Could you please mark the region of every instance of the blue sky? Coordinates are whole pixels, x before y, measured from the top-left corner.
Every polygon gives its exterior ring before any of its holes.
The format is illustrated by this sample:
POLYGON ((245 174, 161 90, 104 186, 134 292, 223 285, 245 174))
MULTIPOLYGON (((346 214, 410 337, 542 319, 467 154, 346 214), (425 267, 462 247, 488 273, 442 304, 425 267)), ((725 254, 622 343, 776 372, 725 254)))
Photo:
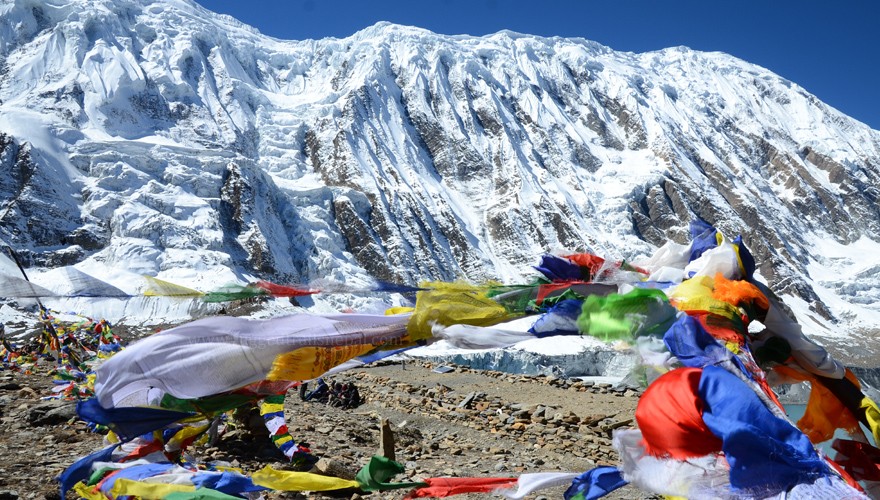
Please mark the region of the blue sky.
POLYGON ((682 45, 698 50, 721 51, 762 66, 800 85, 823 101, 876 129, 880 128, 880 2, 872 0, 740 0, 736 1, 562 0, 407 0, 195 0, 210 10, 229 14, 271 36, 294 40, 330 37, 345 37, 380 20, 421 27, 438 33, 482 35, 508 29, 524 33, 547 36, 583 37, 619 50, 641 52, 682 45))

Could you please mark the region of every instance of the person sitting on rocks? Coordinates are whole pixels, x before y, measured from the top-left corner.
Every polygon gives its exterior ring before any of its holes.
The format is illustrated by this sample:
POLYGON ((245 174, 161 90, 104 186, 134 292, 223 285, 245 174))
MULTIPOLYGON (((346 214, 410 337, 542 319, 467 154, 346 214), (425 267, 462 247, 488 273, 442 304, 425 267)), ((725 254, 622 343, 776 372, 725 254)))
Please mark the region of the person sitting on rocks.
POLYGON ((344 409, 350 409, 359 406, 361 402, 360 394, 356 386, 352 383, 340 383, 338 382, 333 385, 333 389, 331 392, 330 405, 344 409))
POLYGON ((305 401, 327 402, 330 394, 329 386, 322 379, 318 379, 316 388, 306 394, 304 398, 305 401))
POLYGON ((332 406, 337 407, 344 407, 344 398, 345 386, 339 382, 334 382, 332 388, 330 392, 329 399, 328 403, 332 406))
POLYGON ((358 388, 354 383, 349 383, 343 393, 343 408, 348 409, 359 407, 361 403, 361 399, 358 388))

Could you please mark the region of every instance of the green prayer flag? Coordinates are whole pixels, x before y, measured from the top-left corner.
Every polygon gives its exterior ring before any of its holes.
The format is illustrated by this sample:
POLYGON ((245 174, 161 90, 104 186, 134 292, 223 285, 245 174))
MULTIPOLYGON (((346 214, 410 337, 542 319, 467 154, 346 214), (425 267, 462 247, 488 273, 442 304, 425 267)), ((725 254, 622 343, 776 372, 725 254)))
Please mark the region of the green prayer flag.
POLYGON ((164 497, 164 500, 241 500, 240 497, 229 495, 213 489, 201 487, 189 492, 174 492, 169 494, 164 497))
POLYGON ((93 472, 86 482, 86 486, 93 486, 99 483, 104 477, 104 476, 113 471, 117 470, 116 468, 108 467, 103 467, 93 472))
POLYGON ((362 490, 370 492, 427 486, 427 483, 417 482, 387 483, 387 481, 398 474, 404 472, 405 468, 399 463, 382 456, 374 455, 368 464, 363 467, 357 474, 355 480, 359 483, 362 490))
POLYGON ((217 415, 240 407, 248 403, 255 402, 256 397, 252 395, 237 394, 231 393, 194 399, 183 399, 177 398, 169 394, 165 394, 160 402, 160 406, 165 409, 188 412, 195 412, 207 415, 217 415))
POLYGON ((215 291, 207 293, 203 296, 203 301, 211 303, 232 301, 245 299, 262 296, 268 296, 268 291, 258 287, 248 285, 228 284, 215 291))
POLYGON ((662 336, 676 319, 677 311, 669 302, 664 292, 656 289, 644 288, 636 288, 625 294, 612 294, 605 296, 592 295, 587 297, 577 321, 578 327, 581 332, 606 341, 623 340, 631 340, 639 336, 662 336))

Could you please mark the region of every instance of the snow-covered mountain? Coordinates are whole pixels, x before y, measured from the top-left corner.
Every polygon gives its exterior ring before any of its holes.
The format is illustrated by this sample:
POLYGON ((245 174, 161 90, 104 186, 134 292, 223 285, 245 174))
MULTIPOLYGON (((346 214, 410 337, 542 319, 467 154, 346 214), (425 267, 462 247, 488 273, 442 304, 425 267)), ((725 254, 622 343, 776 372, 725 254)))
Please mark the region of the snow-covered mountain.
POLYGON ((437 35, 421 29, 381 23, 342 39, 284 41, 271 38, 227 16, 214 14, 188 0, 5 0, 0 7, 0 237, 17 249, 31 268, 76 264, 101 277, 120 271, 158 275, 192 286, 261 277, 283 282, 307 282, 318 278, 361 283, 373 278, 413 284, 421 279, 520 280, 543 251, 579 250, 627 260, 647 254, 669 238, 685 241, 688 221, 700 216, 729 235, 743 234, 760 264, 760 273, 818 334, 843 338, 859 329, 863 339, 872 335, 880 317, 880 244, 880 133, 830 108, 793 82, 726 54, 698 52, 682 47, 640 54, 617 51, 583 39, 543 38, 508 32, 482 37, 437 35))

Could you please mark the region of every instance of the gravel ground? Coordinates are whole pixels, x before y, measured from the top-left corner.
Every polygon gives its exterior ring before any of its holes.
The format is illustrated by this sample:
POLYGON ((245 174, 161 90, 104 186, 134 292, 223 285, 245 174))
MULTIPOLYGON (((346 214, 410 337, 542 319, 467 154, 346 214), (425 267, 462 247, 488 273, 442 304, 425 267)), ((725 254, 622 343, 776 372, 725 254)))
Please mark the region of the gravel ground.
MULTIPOLYGON (((437 476, 514 476, 523 472, 584 471, 598 464, 616 464, 617 457, 609 442, 612 428, 631 426, 638 392, 630 390, 618 391, 606 385, 543 377, 514 375, 456 367, 454 371, 440 374, 431 370, 436 366, 422 361, 386 364, 341 374, 331 380, 356 383, 364 401, 359 407, 347 410, 317 402, 302 402, 293 390, 287 399, 286 415, 293 438, 308 441, 314 454, 322 459, 318 468, 331 475, 351 476, 380 450, 380 426, 386 420, 394 438, 395 459, 406 466, 406 473, 394 479, 402 481, 437 476)), ((102 447, 102 435, 91 433, 83 422, 76 419, 73 402, 40 399, 50 393, 51 377, 0 371, 0 498, 59 498, 55 477, 75 460, 102 447)), ((251 472, 268 464, 280 468, 287 466, 266 436, 241 426, 226 433, 215 447, 194 447, 191 454, 199 460, 223 460, 251 472)), ((266 498, 402 498, 407 491, 373 493, 344 491, 332 494, 268 493, 266 498)), ((623 489, 610 498, 644 498, 635 490, 623 489)), ((536 498, 561 498, 563 487, 541 492, 536 498)), ((466 495, 474 499, 487 495, 466 495)))

